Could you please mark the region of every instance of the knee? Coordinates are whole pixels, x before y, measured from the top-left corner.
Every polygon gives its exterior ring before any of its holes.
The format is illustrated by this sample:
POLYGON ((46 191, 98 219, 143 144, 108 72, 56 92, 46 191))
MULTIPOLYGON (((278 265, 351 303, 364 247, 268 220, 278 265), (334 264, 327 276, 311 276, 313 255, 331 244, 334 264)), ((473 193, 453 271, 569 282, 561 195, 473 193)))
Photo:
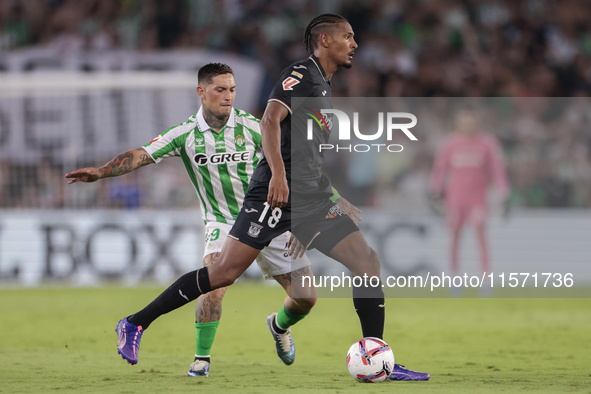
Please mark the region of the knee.
POLYGON ((363 254, 357 257, 356 260, 363 262, 351 270, 354 275, 358 276, 362 276, 366 274, 372 276, 380 276, 380 259, 378 254, 373 248, 369 247, 367 251, 363 252, 363 254))
POLYGON ((370 248, 368 258, 369 269, 372 273, 376 273, 377 271, 378 275, 381 269, 380 258, 377 252, 372 248, 370 248))
POLYGON ((231 285, 236 281, 237 277, 231 270, 227 270, 229 271, 224 272, 221 278, 221 282, 219 287, 215 290, 218 290, 222 288, 224 288, 231 285))
POLYGON ((235 269, 231 266, 226 265, 222 265, 220 260, 215 264, 209 267, 209 277, 211 285, 216 289, 220 289, 224 288, 233 284, 239 276, 241 272, 235 269), (224 266, 224 269, 219 268, 224 266))
POLYGON ((377 252, 372 248, 370 248, 368 258, 372 265, 373 264, 379 266, 380 264, 380 258, 377 252))

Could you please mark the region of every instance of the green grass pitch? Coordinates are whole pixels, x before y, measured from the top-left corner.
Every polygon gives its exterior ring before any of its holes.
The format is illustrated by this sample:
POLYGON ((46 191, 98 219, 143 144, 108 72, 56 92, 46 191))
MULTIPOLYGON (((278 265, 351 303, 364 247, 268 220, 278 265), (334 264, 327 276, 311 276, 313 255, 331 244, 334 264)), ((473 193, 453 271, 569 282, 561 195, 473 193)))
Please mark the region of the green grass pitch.
POLYGON ((143 336, 138 366, 130 366, 117 355, 114 328, 118 319, 142 307, 163 289, 154 287, 0 289, 0 389, 1 393, 78 392, 139 393, 158 392, 226 392, 231 389, 246 392, 425 392, 442 393, 591 392, 591 299, 387 299, 386 341, 393 347, 397 362, 431 374, 430 382, 387 382, 373 385, 357 383, 348 375, 345 365, 346 350, 360 335, 359 324, 350 299, 321 299, 310 316, 293 328, 297 354, 295 365, 285 367, 276 356, 274 346, 265 324, 266 315, 280 308, 284 295, 281 288, 240 281, 227 292, 223 316, 214 347, 210 379, 188 378, 186 374, 194 352, 193 306, 187 306, 157 320, 143 336))

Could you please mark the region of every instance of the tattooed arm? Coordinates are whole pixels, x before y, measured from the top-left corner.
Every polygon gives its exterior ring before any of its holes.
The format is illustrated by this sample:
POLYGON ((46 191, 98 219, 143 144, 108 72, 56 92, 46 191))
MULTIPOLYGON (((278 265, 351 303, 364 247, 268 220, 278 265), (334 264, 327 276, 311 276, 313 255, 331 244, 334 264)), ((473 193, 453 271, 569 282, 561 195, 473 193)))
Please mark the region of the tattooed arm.
POLYGON ((65 175, 66 178, 72 178, 67 184, 71 184, 77 182, 94 182, 102 178, 111 177, 122 175, 149 164, 154 163, 154 161, 148 153, 142 148, 127 151, 119 155, 100 168, 89 167, 76 170, 65 175))

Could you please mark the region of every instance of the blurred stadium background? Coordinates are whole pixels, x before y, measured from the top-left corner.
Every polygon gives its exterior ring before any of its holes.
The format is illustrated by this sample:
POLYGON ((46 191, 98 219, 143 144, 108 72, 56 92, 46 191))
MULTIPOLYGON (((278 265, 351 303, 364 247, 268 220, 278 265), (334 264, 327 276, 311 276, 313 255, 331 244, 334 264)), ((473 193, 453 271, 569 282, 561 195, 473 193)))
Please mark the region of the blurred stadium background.
MULTIPOLYGON (((341 14, 351 22, 359 45, 352 70, 335 73, 333 97, 515 97, 536 104, 536 97, 572 97, 572 106, 557 118, 546 119, 547 104, 518 106, 507 114, 502 127, 488 129, 501 141, 512 188, 511 201, 514 218, 506 223, 495 217, 491 223, 492 263, 528 260, 532 267, 543 258, 556 270, 562 261, 588 262, 590 249, 583 235, 588 231, 591 202, 591 100, 591 8, 578 0, 423 0, 371 1, 155 0, 0 0, 0 284, 5 285, 63 281, 79 286, 118 278, 131 285, 143 280, 169 281, 172 277, 200 264, 203 234, 197 198, 179 160, 171 159, 119 178, 100 181, 96 184, 67 186, 63 174, 79 167, 102 165, 118 153, 145 144, 162 131, 187 119, 200 106, 195 89, 199 67, 209 62, 226 62, 235 70, 238 87, 237 107, 261 116, 272 85, 283 68, 306 55, 302 41, 304 27, 315 14, 330 12, 341 14)), ((427 183, 435 152, 450 129, 439 125, 421 139, 420 148, 407 150, 388 163, 360 163, 351 156, 328 157, 327 172, 338 168, 344 176, 332 177, 341 194, 364 210, 364 223, 371 241, 377 243, 388 273, 414 273, 434 267, 446 268, 447 254, 443 220, 429 212, 427 183), (380 221, 386 211, 402 231, 386 238, 380 221), (378 165, 372 176, 364 176, 367 165, 378 165)), ((477 270, 475 243, 468 237, 462 261, 477 270)), ((330 268, 320 265, 317 272, 330 272, 330 268)), ((256 267, 246 273, 257 277, 256 267)))

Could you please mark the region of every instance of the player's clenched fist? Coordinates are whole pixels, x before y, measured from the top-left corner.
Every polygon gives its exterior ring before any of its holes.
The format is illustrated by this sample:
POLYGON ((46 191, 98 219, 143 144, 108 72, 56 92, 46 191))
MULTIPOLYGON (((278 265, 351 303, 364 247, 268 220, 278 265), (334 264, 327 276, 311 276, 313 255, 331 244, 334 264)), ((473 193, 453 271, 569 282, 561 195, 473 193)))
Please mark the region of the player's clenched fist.
POLYGON ((100 179, 101 177, 100 171, 96 168, 92 167, 80 169, 66 174, 65 177, 72 179, 67 183, 70 184, 77 182, 88 182, 86 183, 94 182, 100 179))
POLYGON ((282 208, 286 206, 288 201, 289 193, 289 188, 285 177, 278 177, 272 176, 269 183, 269 188, 267 201, 273 210, 276 207, 282 208))

